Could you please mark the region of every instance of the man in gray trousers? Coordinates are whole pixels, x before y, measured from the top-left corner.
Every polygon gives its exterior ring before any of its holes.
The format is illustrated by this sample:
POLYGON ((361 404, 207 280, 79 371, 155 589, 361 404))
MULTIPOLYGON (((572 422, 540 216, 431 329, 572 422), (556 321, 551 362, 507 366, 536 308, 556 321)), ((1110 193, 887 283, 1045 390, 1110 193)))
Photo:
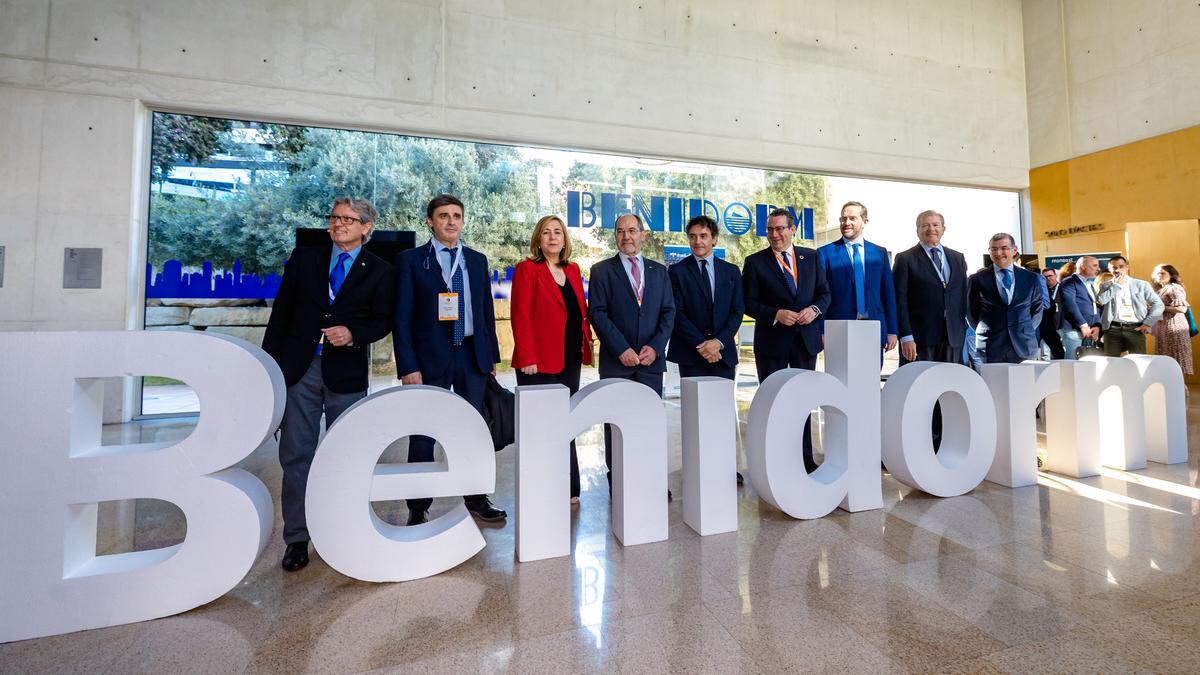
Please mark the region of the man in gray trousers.
POLYGON ((275 359, 284 375, 287 386, 287 401, 281 425, 279 456, 283 472, 281 496, 286 550, 281 566, 286 571, 296 571, 307 566, 309 537, 305 517, 305 493, 309 470, 319 438, 322 412, 328 428, 341 413, 367 394, 370 344, 385 337, 391 331, 394 284, 391 266, 362 247, 369 238, 378 212, 368 200, 337 198, 327 218, 331 246, 297 247, 288 260, 263 339, 263 349, 275 359))

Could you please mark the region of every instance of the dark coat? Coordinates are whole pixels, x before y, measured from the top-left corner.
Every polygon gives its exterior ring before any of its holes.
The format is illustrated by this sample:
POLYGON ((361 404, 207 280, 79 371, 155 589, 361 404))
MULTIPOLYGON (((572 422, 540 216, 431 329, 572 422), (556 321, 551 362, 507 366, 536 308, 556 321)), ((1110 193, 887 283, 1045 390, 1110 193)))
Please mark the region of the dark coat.
POLYGON ((788 326, 774 323, 776 312, 780 309, 799 311, 814 305, 823 317, 830 304, 831 299, 828 283, 817 251, 808 248, 793 246, 792 250, 797 270, 797 290, 793 295, 785 277, 788 273, 783 271, 770 247, 747 256, 743 268, 743 289, 746 313, 755 319, 754 344, 755 353, 783 357, 791 353, 793 343, 798 337, 809 354, 814 356, 822 351, 820 319, 803 326, 798 325, 788 326))
POLYGON ((944 286, 930 256, 921 245, 917 245, 896 255, 892 270, 896 300, 899 337, 912 336, 918 346, 947 344, 959 349, 964 342, 968 278, 965 257, 959 252, 943 246, 944 258, 951 273, 944 286))
POLYGON ((598 370, 601 377, 625 377, 639 368, 653 375, 665 372, 665 350, 674 324, 675 306, 665 266, 644 257, 643 300, 640 306, 625 271, 624 264, 619 254, 595 264, 591 269, 589 283, 588 314, 593 331, 600 341, 598 370), (619 357, 627 348, 636 352, 648 344, 656 352, 657 358, 651 365, 628 367, 620 364, 619 357))
POLYGON ((709 278, 702 271, 695 256, 691 255, 668 268, 676 311, 673 329, 667 359, 681 365, 703 366, 708 362, 695 350, 696 346, 709 339, 717 339, 724 345, 720 360, 730 367, 738 364, 738 351, 735 345, 735 339, 745 312, 741 273, 735 265, 715 257, 712 261, 715 281, 715 294, 710 294, 709 278))
POLYGON ((279 364, 288 386, 296 384, 308 369, 315 355, 324 328, 342 325, 352 333, 353 344, 340 347, 325 344, 322 348, 321 364, 323 381, 330 390, 340 393, 353 393, 367 390, 370 344, 386 336, 391 329, 394 290, 391 266, 365 249, 360 251, 333 303, 329 302, 329 270, 332 254, 332 245, 328 247, 298 247, 292 253, 286 265, 263 339, 263 348, 279 364))

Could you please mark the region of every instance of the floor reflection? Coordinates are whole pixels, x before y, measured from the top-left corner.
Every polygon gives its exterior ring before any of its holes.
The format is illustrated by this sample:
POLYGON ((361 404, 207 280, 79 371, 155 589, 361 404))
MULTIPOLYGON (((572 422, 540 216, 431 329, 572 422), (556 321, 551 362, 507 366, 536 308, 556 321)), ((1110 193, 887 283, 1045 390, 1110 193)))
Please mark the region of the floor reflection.
MULTIPOLYGON (((521 564, 514 561, 515 525, 481 528, 488 546, 469 561, 438 577, 401 584, 368 584, 343 577, 319 559, 297 575, 280 572, 279 522, 268 548, 241 584, 224 597, 178 617, 0 646, 4 672, 107 672, 197 670, 228 672, 339 671, 495 672, 500 671, 772 672, 785 670, 962 671, 1194 671, 1200 657, 1200 482, 1200 408, 1189 405, 1191 454, 1188 463, 1129 472, 1108 469, 1089 479, 1041 473, 1037 485, 1012 490, 985 482, 970 494, 944 499, 930 497, 883 475, 884 509, 795 522, 758 499, 750 485, 739 489, 739 531, 701 538, 683 524, 680 499, 669 504, 669 540, 625 549, 610 534, 602 435, 595 427, 577 439, 584 494, 572 514, 573 554, 568 557, 521 564)), ((152 548, 179 541, 187 530, 180 510, 158 501, 112 504, 100 520, 99 553, 152 548)), ((105 444, 173 441, 188 435, 195 420, 178 419, 113 426, 104 430, 105 444)), ((272 440, 241 463, 278 495, 280 473, 272 440)), ((514 513, 512 448, 498 453, 496 504, 514 513)), ((669 405, 669 487, 680 496, 679 406, 669 405)), ((402 501, 373 505, 382 518, 401 525, 408 513, 402 501)), ((754 387, 737 388, 739 422, 743 427, 754 387)), ((436 499, 435 513, 460 502, 436 499)), ((404 448, 398 444, 387 457, 403 460, 404 448)))

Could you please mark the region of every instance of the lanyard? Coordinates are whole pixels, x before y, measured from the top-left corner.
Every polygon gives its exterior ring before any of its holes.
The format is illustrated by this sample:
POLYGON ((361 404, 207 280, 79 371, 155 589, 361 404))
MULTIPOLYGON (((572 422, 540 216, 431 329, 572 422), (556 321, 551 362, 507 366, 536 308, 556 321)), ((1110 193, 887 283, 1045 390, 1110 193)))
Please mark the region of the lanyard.
MULTIPOLYGON (((460 244, 457 248, 457 254, 453 255, 454 261, 451 267, 448 271, 442 268, 442 273, 444 282, 448 288, 450 287, 455 271, 462 267, 462 262, 464 257, 464 249, 460 244)), ((441 269, 441 264, 440 251, 431 239, 430 245, 436 261, 441 269)), ((451 250, 448 246, 445 251, 451 250)))
POLYGON ((785 264, 781 253, 777 252, 775 253, 775 257, 781 269, 786 273, 790 274, 794 283, 798 283, 798 277, 796 265, 796 258, 795 251, 793 248, 792 253, 789 259, 789 264, 785 264))

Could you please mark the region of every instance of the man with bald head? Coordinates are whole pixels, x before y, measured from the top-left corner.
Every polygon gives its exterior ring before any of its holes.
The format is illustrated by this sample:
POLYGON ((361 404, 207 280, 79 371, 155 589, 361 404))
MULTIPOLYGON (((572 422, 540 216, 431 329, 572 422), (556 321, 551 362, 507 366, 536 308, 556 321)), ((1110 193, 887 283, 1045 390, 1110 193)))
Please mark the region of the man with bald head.
POLYGON ((1066 359, 1075 359, 1077 350, 1085 340, 1095 340, 1099 338, 1100 326, 1100 317, 1095 290, 1092 285, 1092 280, 1098 273, 1100 268, 1098 260, 1093 256, 1083 256, 1076 261, 1076 274, 1070 276, 1060 282, 1057 296, 1060 318, 1059 333, 1062 339, 1066 359))

